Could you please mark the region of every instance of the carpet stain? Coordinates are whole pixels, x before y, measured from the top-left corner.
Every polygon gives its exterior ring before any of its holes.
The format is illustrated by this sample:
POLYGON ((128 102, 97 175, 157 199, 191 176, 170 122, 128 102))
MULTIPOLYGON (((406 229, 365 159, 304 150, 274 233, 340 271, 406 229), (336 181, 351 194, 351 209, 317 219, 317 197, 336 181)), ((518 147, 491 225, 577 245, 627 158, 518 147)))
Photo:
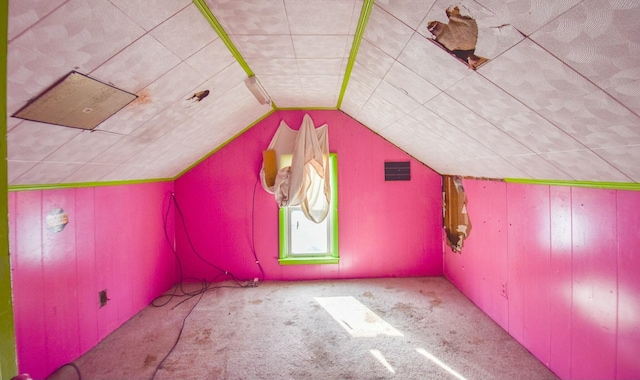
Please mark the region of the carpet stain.
POLYGON ((479 345, 483 343, 485 341, 482 339, 477 337, 473 337, 473 339, 469 340, 469 343, 476 345, 479 345))
POLYGON ((143 364, 145 368, 154 365, 157 360, 157 357, 154 355, 147 355, 145 359, 143 364))
POLYGON ((256 305, 263 303, 263 300, 261 299, 258 299, 250 301, 251 304, 256 305))
POLYGON ((286 321, 284 324, 288 326, 291 326, 295 324, 293 321, 289 320, 290 321, 286 321))
POLYGON ((435 307, 440 306, 443 302, 439 297, 435 296, 432 300, 429 301, 431 309, 435 307))
POLYGON ((393 309, 401 312, 408 316, 413 318, 414 316, 415 307, 413 305, 401 302, 397 302, 393 307, 393 309))
POLYGON ((211 328, 208 328, 201 331, 196 334, 195 339, 196 343, 201 344, 201 345, 206 344, 211 341, 211 338, 210 338, 212 330, 211 328))
POLYGON ((367 291, 363 293, 362 296, 368 298, 372 299, 376 297, 369 291, 367 291))

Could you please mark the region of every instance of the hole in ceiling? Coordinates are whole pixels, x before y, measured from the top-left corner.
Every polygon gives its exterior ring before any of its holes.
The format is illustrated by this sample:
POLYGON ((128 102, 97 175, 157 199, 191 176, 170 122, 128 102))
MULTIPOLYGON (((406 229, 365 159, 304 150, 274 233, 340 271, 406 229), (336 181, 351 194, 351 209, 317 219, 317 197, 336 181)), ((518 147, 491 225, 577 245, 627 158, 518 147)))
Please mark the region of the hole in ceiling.
POLYGON ((483 64, 487 62, 487 58, 475 55, 476 46, 478 34, 478 28, 476 20, 467 15, 462 15, 458 6, 451 6, 446 9, 446 14, 449 20, 447 24, 437 21, 430 21, 428 24, 428 30, 434 37, 437 44, 464 63, 470 68, 475 70, 483 64))
POLYGON ((11 116, 17 118, 75 128, 92 130, 105 120, 136 99, 137 95, 127 92, 104 83, 77 72, 72 71, 11 116))

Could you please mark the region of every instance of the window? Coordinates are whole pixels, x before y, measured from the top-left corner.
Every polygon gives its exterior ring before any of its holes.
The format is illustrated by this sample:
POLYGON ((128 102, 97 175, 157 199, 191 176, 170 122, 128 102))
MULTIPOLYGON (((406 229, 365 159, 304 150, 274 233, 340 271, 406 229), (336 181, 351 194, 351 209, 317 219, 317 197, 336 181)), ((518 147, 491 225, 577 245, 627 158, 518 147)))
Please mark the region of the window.
POLYGON ((335 264, 339 262, 338 247, 338 219, 337 158, 335 153, 329 155, 331 193, 330 210, 328 215, 323 222, 317 224, 307 219, 299 206, 284 207, 279 209, 279 239, 280 243, 279 264, 284 265, 311 264, 335 264))

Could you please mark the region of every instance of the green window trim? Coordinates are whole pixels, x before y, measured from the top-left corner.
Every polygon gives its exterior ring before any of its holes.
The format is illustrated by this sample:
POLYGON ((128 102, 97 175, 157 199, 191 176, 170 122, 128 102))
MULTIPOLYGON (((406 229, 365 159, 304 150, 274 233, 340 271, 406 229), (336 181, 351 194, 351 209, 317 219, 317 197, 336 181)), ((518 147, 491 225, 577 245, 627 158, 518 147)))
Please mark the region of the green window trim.
POLYGON ((330 221, 330 235, 329 250, 331 251, 326 254, 312 255, 303 255, 289 256, 288 224, 289 225, 287 207, 279 208, 279 260, 280 265, 298 265, 321 264, 339 264, 338 235, 338 193, 337 180, 338 176, 337 169, 337 156, 334 152, 329 155, 331 195, 331 210, 329 215, 330 221))

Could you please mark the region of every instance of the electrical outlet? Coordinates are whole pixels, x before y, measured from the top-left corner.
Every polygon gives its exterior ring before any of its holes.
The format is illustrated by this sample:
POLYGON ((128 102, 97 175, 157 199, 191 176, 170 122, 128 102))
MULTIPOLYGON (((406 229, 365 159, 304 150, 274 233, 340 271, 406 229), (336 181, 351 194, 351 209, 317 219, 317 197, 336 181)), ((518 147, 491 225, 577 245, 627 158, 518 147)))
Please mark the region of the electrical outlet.
POLYGON ((99 292, 99 299, 100 307, 102 307, 106 305, 109 299, 107 297, 107 291, 106 289, 99 292))

